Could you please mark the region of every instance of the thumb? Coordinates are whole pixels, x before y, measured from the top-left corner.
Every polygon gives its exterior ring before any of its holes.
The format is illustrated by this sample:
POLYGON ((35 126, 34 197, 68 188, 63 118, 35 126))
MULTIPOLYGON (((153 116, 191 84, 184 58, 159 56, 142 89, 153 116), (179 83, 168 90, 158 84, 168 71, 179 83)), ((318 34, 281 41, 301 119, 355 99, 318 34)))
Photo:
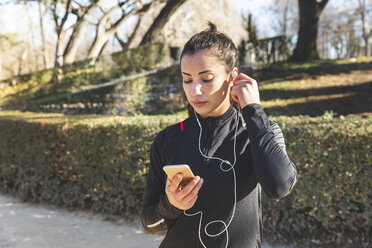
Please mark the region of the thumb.
POLYGON ((233 87, 230 93, 232 95, 230 96, 234 99, 233 100, 239 103, 239 100, 236 92, 233 87))

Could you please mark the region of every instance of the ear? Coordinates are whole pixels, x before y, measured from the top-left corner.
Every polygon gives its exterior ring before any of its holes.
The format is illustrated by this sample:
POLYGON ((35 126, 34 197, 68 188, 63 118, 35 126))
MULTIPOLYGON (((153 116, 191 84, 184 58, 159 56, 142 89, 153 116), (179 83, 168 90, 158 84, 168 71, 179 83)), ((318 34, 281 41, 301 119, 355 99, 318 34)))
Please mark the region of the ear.
POLYGON ((232 87, 234 82, 235 77, 233 77, 234 73, 236 76, 240 73, 238 73, 238 68, 236 67, 235 66, 230 74, 230 78, 229 81, 230 83, 230 87, 232 87))

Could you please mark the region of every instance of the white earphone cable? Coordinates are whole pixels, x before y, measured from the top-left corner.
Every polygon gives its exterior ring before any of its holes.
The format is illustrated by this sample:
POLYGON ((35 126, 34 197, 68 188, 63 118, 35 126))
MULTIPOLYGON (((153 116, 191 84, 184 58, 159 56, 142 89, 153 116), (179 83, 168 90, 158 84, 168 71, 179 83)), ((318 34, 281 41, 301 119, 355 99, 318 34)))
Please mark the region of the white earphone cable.
MULTIPOLYGON (((207 156, 202 152, 201 147, 201 143, 202 127, 197 116, 195 112, 194 113, 197 121, 200 128, 199 139, 199 150, 201 154, 204 158, 211 159, 215 159, 221 161, 220 165, 220 169, 224 172, 228 172, 228 171, 232 170, 234 179, 234 203, 233 208, 232 215, 227 225, 223 220, 215 220, 210 222, 205 226, 204 231, 207 236, 211 237, 215 237, 220 235, 224 232, 226 231, 226 235, 227 239, 225 247, 227 248, 229 240, 228 232, 228 228, 231 223, 233 218, 235 214, 237 198, 236 185, 236 176, 234 167, 236 162, 236 141, 237 131, 239 123, 239 113, 237 113, 235 133, 234 136, 234 161, 232 165, 228 160, 224 160, 220 158, 207 156), (207 229, 209 225, 213 224, 214 223, 222 223, 224 226, 223 230, 218 233, 214 234, 212 234, 208 233, 207 229), (231 166, 230 167, 229 169, 225 169, 221 166, 225 163, 231 166)), ((201 236, 201 229, 203 214, 202 210, 195 213, 190 214, 185 212, 187 211, 185 209, 183 213, 187 216, 194 216, 198 214, 200 214, 200 218, 198 231, 199 239, 204 248, 207 248, 203 242, 201 236)))

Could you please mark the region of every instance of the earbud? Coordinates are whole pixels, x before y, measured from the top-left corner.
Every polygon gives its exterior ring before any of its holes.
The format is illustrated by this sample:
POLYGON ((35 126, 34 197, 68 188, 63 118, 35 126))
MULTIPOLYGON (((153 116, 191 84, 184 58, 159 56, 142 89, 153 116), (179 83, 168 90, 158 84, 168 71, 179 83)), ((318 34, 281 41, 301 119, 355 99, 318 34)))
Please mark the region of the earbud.
POLYGON ((234 79, 235 78, 238 76, 238 73, 234 71, 234 73, 233 71, 231 75, 234 79))

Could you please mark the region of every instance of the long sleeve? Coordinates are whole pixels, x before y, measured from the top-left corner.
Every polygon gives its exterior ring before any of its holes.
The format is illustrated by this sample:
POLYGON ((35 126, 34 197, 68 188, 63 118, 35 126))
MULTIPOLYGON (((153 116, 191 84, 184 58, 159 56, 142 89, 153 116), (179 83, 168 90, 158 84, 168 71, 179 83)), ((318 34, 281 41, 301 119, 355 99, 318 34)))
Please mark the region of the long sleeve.
POLYGON ((153 234, 167 230, 170 225, 182 214, 182 211, 171 205, 165 193, 165 174, 162 170, 163 165, 160 154, 160 145, 162 141, 159 133, 152 144, 150 150, 150 165, 146 180, 146 184, 145 189, 141 220, 146 231, 153 234))
POLYGON ((295 166, 286 153, 284 138, 279 126, 275 122, 269 121, 261 105, 255 103, 245 106, 242 110, 242 114, 245 121, 251 145, 251 150, 254 169, 256 177, 264 192, 272 199, 281 199, 290 193, 297 180, 297 172, 295 166))

